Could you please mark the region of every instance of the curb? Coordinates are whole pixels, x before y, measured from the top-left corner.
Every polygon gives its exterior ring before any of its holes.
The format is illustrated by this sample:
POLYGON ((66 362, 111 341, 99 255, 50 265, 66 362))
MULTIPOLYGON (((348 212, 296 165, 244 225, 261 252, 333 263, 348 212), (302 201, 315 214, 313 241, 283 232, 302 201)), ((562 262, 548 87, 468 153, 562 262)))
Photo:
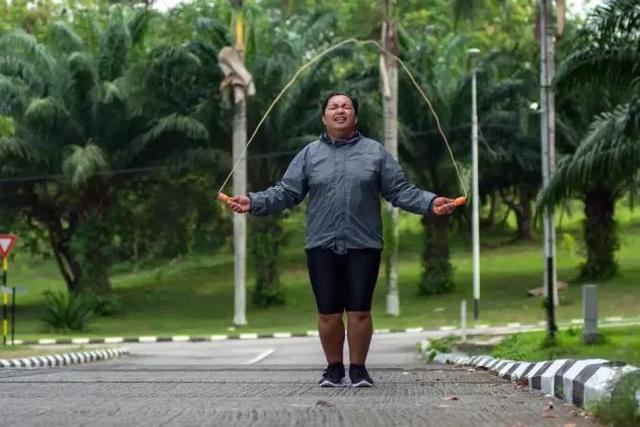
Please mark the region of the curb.
MULTIPOLYGON (((318 337, 317 329, 304 332, 279 332, 263 334, 256 333, 222 334, 203 336, 178 335, 174 336, 143 336, 121 337, 93 338, 83 337, 56 339, 49 338, 33 340, 15 340, 14 344, 36 345, 81 344, 109 344, 132 343, 189 342, 205 342, 226 340, 263 339, 279 339, 301 337, 318 337)), ((480 325, 467 329, 467 335, 499 334, 529 332, 544 329, 546 322, 542 321, 537 324, 523 324, 514 322, 504 325, 480 325), (499 331, 493 332, 494 328, 499 331)), ((436 329, 428 329, 421 327, 413 327, 389 329, 374 329, 374 335, 394 333, 444 333, 454 335, 462 334, 458 326, 442 326, 436 329)), ((600 322, 599 326, 606 327, 640 325, 640 318, 627 319, 620 317, 609 317, 600 322)), ((559 327, 577 326, 579 319, 575 319, 570 322, 561 323, 559 327)))
MULTIPOLYGON (((443 353, 431 348, 429 341, 422 341, 420 345, 420 353, 428 360, 432 360, 439 363, 462 365, 487 370, 494 375, 540 391, 548 396, 552 396, 585 409, 589 409, 605 398, 610 397, 615 384, 624 376, 632 372, 640 373, 640 369, 622 362, 599 359, 562 359, 537 362, 527 362, 499 359, 487 355, 475 356, 470 356, 460 353, 443 353)), ((635 396, 640 406, 640 395, 635 396)))
MULTIPOLYGON (((191 336, 187 335, 171 336, 149 336, 127 337, 87 338, 44 339, 32 340, 15 340, 15 344, 32 345, 86 344, 105 344, 128 343, 148 343, 171 342, 203 342, 227 340, 270 339, 282 339, 298 337, 318 337, 318 330, 311 330, 303 333, 279 332, 266 334, 250 333, 244 333, 232 335, 221 334, 206 336, 191 336)), ((415 328, 391 329, 378 329, 374 331, 376 335, 394 333, 417 333, 427 331, 421 327, 415 328)))
POLYGON ((129 350, 125 348, 119 348, 117 349, 97 350, 93 351, 69 353, 32 357, 8 359, 0 359, 0 368, 35 368, 59 366, 65 366, 75 364, 82 364, 94 361, 106 360, 119 357, 129 353, 129 350))

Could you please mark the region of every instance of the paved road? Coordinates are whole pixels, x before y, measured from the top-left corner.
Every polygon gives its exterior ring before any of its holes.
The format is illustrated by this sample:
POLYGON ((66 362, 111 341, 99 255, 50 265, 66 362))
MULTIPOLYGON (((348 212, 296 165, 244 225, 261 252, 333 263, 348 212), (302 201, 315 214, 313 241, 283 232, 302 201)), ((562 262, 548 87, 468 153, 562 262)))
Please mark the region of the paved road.
POLYGON ((423 334, 390 334, 375 336, 369 366, 377 387, 370 389, 321 389, 316 385, 324 362, 321 356, 318 338, 302 338, 226 341, 203 343, 163 343, 130 345, 131 355, 125 358, 75 367, 0 371, 0 425, 137 425, 278 426, 282 425, 349 426, 595 426, 596 422, 573 415, 576 411, 556 400, 552 410, 547 410, 548 399, 482 372, 441 365, 425 365, 418 359, 415 346, 423 334))

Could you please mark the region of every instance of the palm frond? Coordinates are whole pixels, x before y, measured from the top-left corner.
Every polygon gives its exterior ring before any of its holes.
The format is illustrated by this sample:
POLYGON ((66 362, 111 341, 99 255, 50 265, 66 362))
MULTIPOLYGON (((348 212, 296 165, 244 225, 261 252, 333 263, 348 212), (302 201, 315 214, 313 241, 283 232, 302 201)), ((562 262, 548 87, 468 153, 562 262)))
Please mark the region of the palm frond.
POLYGON ((114 82, 102 82, 101 98, 100 101, 105 104, 109 104, 115 101, 124 102, 126 98, 126 96, 123 90, 119 85, 114 82))
POLYGON ((640 143, 637 138, 633 139, 627 137, 625 132, 631 119, 629 112, 629 104, 618 105, 613 111, 604 113, 596 117, 592 124, 588 133, 574 154, 564 159, 559 165, 551 181, 541 194, 540 199, 540 204, 555 204, 566 198, 573 192, 599 184, 607 183, 611 185, 626 181, 635 175, 640 167, 640 143))
POLYGON ((108 162, 102 149, 97 145, 90 143, 84 146, 80 146, 76 145, 68 146, 66 155, 63 161, 62 169, 64 174, 67 178, 72 186, 77 188, 83 185, 91 176, 108 168, 108 162))
POLYGON ((617 81, 626 81, 637 75, 640 68, 640 52, 632 46, 623 45, 598 48, 589 46, 575 52, 569 56, 559 64, 555 80, 556 84, 566 87, 585 85, 591 85, 595 82, 606 82, 613 79, 617 81))
POLYGON ((49 30, 50 37, 55 44, 63 50, 72 52, 82 50, 84 49, 84 43, 82 39, 66 22, 60 21, 56 21, 51 26, 49 30))
POLYGON ((98 68, 100 77, 104 80, 111 81, 122 75, 124 69, 127 67, 129 58, 129 49, 131 41, 124 21, 122 8, 115 6, 112 10, 107 27, 101 37, 98 58, 98 68))
POLYGON ((35 129, 46 131, 62 124, 68 120, 70 116, 68 112, 60 102, 60 101, 52 97, 48 97, 46 98, 34 98, 29 104, 25 112, 24 117, 27 124, 35 129))
POLYGON ((130 17, 126 24, 128 32, 129 33, 132 45, 136 45, 142 41, 149 26, 149 23, 155 12, 147 8, 139 8, 134 11, 133 16, 130 17))
POLYGON ((18 114, 23 110, 28 98, 28 89, 22 81, 16 78, 10 78, 0 75, 0 115, 11 115, 18 114))
POLYGON ((29 86, 33 92, 38 93, 42 92, 43 84, 42 77, 33 65, 24 59, 9 55, 0 56, 0 75, 18 78, 29 86))
POLYGON ((23 160, 29 163, 38 163, 45 160, 45 156, 34 146, 19 138, 9 137, 0 138, 0 159, 2 159, 2 163, 7 163, 12 159, 16 159, 23 160))
POLYGON ((0 37, 0 53, 9 53, 13 55, 22 54, 29 58, 33 59, 39 64, 45 66, 46 70, 49 71, 53 70, 55 65, 55 60, 51 54, 47 51, 46 47, 38 42, 35 37, 21 30, 14 30, 0 37))
POLYGON ((178 115, 174 113, 159 119, 155 125, 151 129, 140 136, 133 141, 129 150, 130 154, 134 156, 141 152, 151 143, 159 138, 163 134, 171 132, 178 134, 189 139, 204 141, 208 139, 208 132, 205 126, 200 122, 190 117, 178 115))

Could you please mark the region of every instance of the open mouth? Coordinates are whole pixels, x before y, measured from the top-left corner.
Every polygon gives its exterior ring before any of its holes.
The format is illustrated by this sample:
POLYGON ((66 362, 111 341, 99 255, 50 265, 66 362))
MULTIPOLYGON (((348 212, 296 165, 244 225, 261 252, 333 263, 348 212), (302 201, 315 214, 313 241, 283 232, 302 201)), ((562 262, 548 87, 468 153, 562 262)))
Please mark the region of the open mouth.
POLYGON ((346 122, 347 119, 346 116, 336 116, 334 119, 335 122, 338 123, 342 123, 346 122))

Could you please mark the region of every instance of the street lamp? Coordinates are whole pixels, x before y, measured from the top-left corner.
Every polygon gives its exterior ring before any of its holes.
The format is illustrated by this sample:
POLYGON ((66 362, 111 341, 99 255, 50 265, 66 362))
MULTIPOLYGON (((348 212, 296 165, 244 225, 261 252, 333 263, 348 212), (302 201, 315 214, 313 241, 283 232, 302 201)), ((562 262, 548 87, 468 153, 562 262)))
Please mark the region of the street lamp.
POLYGON ((473 287, 474 309, 474 320, 478 320, 479 316, 480 284, 480 257, 479 234, 479 201, 478 168, 478 128, 477 105, 476 68, 476 60, 480 52, 478 48, 472 48, 468 50, 469 61, 472 73, 472 133, 471 137, 472 141, 472 239, 473 261, 473 287))

